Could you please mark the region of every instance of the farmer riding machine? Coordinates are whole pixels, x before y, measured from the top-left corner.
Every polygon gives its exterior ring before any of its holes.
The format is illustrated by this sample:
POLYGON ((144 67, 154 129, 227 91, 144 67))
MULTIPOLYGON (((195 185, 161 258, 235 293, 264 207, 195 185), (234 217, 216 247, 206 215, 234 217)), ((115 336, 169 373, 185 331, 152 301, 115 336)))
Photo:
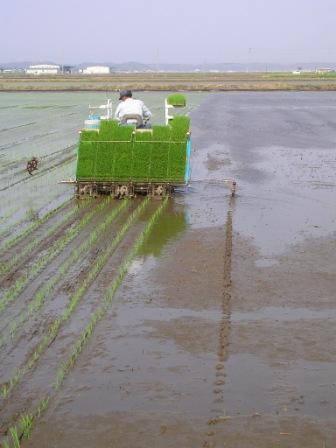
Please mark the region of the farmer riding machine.
POLYGON ((175 187, 187 186, 190 176, 190 156, 191 152, 190 119, 187 115, 180 115, 172 114, 173 109, 186 107, 186 97, 181 94, 172 94, 165 99, 165 125, 155 125, 150 129, 143 129, 137 128, 136 124, 126 125, 120 123, 112 118, 112 104, 110 100, 105 105, 90 109, 90 116, 85 122, 85 127, 80 133, 75 185, 77 197, 96 196, 102 194, 108 194, 116 198, 131 197, 141 194, 157 197, 171 196, 175 187))

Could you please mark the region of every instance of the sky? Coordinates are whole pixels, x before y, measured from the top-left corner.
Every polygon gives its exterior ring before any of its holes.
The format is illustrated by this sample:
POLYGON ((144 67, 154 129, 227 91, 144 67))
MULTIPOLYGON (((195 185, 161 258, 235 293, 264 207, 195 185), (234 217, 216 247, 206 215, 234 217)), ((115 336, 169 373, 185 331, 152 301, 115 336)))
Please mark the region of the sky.
POLYGON ((171 0, 167 1, 157 0, 97 0, 2 0, 1 5, 0 28, 0 62, 27 61, 51 61, 59 63, 102 62, 116 62, 136 61, 146 63, 184 63, 199 64, 221 62, 237 63, 256 62, 269 63, 336 62, 336 0, 171 0))

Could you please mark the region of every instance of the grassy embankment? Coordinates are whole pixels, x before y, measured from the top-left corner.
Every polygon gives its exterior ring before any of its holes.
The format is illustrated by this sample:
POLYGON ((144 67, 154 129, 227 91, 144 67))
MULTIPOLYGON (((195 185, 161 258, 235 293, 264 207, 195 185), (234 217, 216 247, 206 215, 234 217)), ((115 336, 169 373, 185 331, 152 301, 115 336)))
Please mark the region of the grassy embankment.
POLYGON ((122 88, 130 88, 134 90, 159 91, 175 91, 179 90, 190 91, 275 91, 279 90, 300 91, 329 91, 336 90, 336 73, 319 74, 314 72, 298 75, 291 73, 124 73, 97 76, 89 75, 76 75, 36 76, 0 74, 0 92, 13 91, 116 91, 122 88))

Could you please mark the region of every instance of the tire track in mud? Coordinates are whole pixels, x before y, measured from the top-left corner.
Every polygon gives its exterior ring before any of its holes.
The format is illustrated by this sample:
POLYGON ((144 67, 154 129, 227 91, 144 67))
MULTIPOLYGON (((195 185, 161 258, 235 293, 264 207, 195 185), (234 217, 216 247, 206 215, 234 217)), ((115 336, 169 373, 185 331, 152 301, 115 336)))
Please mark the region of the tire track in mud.
POLYGON ((13 342, 14 338, 22 327, 24 323, 28 321, 30 317, 36 316, 37 312, 41 311, 47 300, 52 296, 52 292, 55 287, 75 263, 79 260, 81 256, 88 252, 93 245, 98 241, 111 224, 121 213, 128 205, 128 201, 123 201, 120 205, 109 213, 102 223, 93 231, 85 241, 73 250, 69 258, 66 258, 62 264, 58 268, 57 273, 38 289, 27 305, 27 309, 22 312, 9 323, 4 329, 5 330, 9 327, 9 331, 2 331, 0 338, 0 348, 10 341, 13 342))
POLYGON ((134 222, 144 210, 149 202, 149 198, 145 199, 129 217, 126 222, 118 232, 110 244, 101 255, 97 258, 95 265, 90 270, 77 290, 73 293, 61 315, 57 318, 48 326, 47 333, 33 350, 27 361, 22 366, 17 369, 15 373, 9 381, 1 386, 0 391, 2 399, 7 399, 26 373, 32 369, 44 352, 52 343, 57 336, 60 329, 71 317, 77 306, 89 287, 95 280, 99 273, 113 253, 115 249, 122 240, 126 233, 134 222))
POLYGON ((232 217, 232 199, 231 199, 226 221, 225 244, 223 278, 223 294, 221 308, 222 315, 220 323, 217 356, 217 363, 215 367, 215 379, 213 385, 214 403, 214 408, 211 412, 215 415, 207 421, 208 429, 202 448, 216 448, 216 443, 214 439, 216 435, 216 426, 227 421, 230 417, 226 415, 224 407, 224 391, 226 375, 225 370, 225 363, 228 357, 228 350, 231 327, 231 293, 232 277, 231 273, 232 269, 233 224, 232 217))
MULTIPOLYGON (((54 258, 70 243, 95 215, 100 210, 107 206, 107 201, 104 201, 92 210, 91 211, 87 211, 77 224, 72 227, 70 227, 64 235, 60 234, 46 252, 47 253, 41 255, 25 273, 15 280, 15 283, 0 296, 0 315, 10 303, 17 299, 20 294, 30 281, 36 277, 47 265, 54 258)), ((10 264, 6 265, 7 273, 10 269, 17 268, 18 259, 21 263, 24 261, 24 257, 31 255, 32 251, 45 241, 49 236, 52 237, 56 230, 61 230, 67 223, 68 219, 77 213, 77 209, 72 209, 62 221, 55 224, 55 226, 51 227, 46 234, 43 234, 40 240, 37 239, 32 241, 21 253, 16 255, 14 264, 13 260, 10 264)))
MULTIPOLYGON (((70 354, 57 370, 54 380, 47 393, 37 403, 33 410, 22 412, 19 417, 15 414, 15 422, 9 427, 1 429, 6 438, 2 442, 4 446, 9 448, 14 447, 20 447, 21 442, 24 438, 28 438, 33 427, 37 422, 40 417, 48 408, 52 399, 62 387, 65 379, 71 371, 98 323, 104 318, 110 307, 113 301, 114 296, 128 271, 131 264, 145 242, 155 223, 168 203, 168 199, 166 198, 148 220, 144 228, 125 257, 118 270, 114 278, 108 287, 106 292, 101 302, 95 309, 88 322, 70 349, 70 354)), ((139 214, 143 211, 148 200, 144 200, 139 214)))

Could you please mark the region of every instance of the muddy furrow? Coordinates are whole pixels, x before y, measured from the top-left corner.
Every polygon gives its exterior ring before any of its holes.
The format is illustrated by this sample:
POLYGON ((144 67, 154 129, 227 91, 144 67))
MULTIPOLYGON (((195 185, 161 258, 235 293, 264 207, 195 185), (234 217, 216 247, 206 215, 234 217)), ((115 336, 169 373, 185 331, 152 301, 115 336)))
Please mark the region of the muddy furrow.
POLYGON ((51 387, 49 387, 49 391, 36 404, 30 411, 22 412, 21 416, 13 422, 3 426, 2 433, 6 436, 5 440, 9 447, 15 446, 15 441, 21 442, 24 438, 28 437, 33 427, 43 412, 47 410, 53 397, 62 386, 66 377, 70 372, 79 356, 92 335, 95 328, 100 321, 104 318, 112 303, 115 293, 122 282, 131 265, 150 233, 155 223, 167 204, 167 198, 156 210, 151 216, 143 229, 121 264, 118 269, 104 296, 92 313, 91 316, 70 349, 70 354, 57 370, 51 387))
POLYGON ((85 256, 101 237, 111 224, 128 205, 128 201, 123 201, 119 206, 112 210, 98 226, 90 233, 89 237, 73 250, 70 256, 63 261, 54 275, 36 291, 35 295, 28 301, 26 308, 17 316, 10 321, 7 326, 7 331, 2 331, 0 338, 0 349, 5 343, 14 342, 14 339, 18 332, 22 331, 24 323, 28 321, 32 317, 36 318, 36 314, 41 311, 42 308, 51 297, 56 286, 76 263, 80 260, 82 256, 85 256))
POLYGON ((12 183, 8 185, 0 187, 0 192, 5 191, 17 185, 22 183, 29 182, 30 180, 38 178, 50 173, 56 169, 57 169, 69 163, 70 163, 76 159, 76 154, 73 154, 61 160, 55 164, 39 171, 36 174, 32 175, 27 174, 27 176, 12 183))
MULTIPOLYGON (((48 249, 44 252, 40 251, 37 259, 29 268, 25 268, 25 272, 16 279, 14 284, 11 285, 0 297, 0 314, 11 303, 17 298, 30 281, 32 281, 48 264, 52 260, 70 243, 95 215, 100 210, 106 206, 108 200, 105 200, 92 210, 86 211, 84 215, 79 221, 79 222, 71 227, 68 224, 68 217, 76 214, 71 211, 68 214, 65 219, 50 228, 40 241, 33 240, 21 254, 23 256, 30 255, 34 249, 39 250, 40 246, 44 241, 48 249), (48 240, 49 237, 54 237, 54 241, 51 245, 48 240), (55 234, 56 230, 59 230, 55 240, 55 234), (69 227, 68 228, 64 234, 65 227, 69 227)), ((15 264, 13 269, 17 269, 17 265, 15 264)), ((24 256, 20 261, 22 263, 24 260, 24 256)), ((19 253, 16 257, 20 257, 19 253)))
POLYGON ((82 283, 71 297, 67 305, 59 317, 53 320, 47 329, 46 334, 34 349, 32 354, 28 358, 24 365, 17 369, 9 381, 1 386, 0 391, 3 400, 7 399, 26 373, 32 369, 44 352, 56 338, 61 327, 70 319, 78 304, 88 288, 94 281, 105 264, 136 219, 144 210, 150 200, 145 199, 129 217, 126 222, 118 232, 104 252, 98 257, 95 264, 84 279, 82 283))

